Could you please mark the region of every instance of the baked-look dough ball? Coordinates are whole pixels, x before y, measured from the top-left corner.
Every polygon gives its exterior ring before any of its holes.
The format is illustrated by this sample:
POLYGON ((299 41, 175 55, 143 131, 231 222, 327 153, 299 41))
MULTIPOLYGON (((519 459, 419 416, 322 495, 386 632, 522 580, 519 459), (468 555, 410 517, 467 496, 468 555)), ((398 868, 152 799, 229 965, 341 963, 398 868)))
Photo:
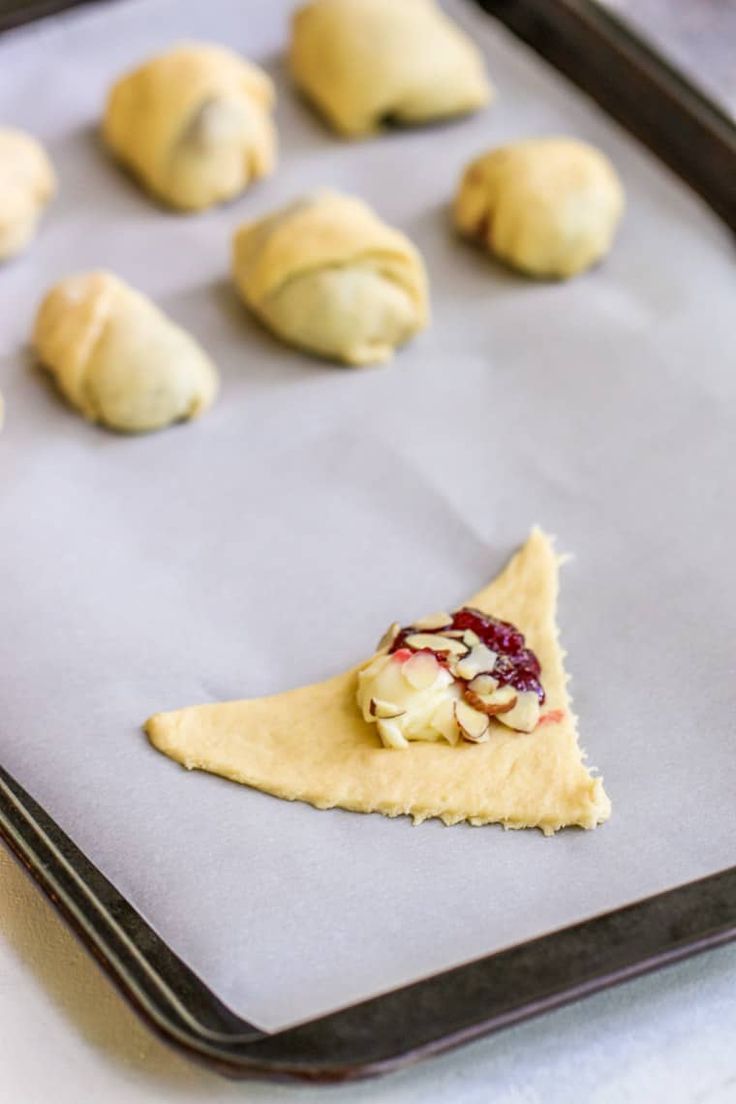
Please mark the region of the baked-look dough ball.
POLYGON ((427 284, 423 262, 417 250, 402 233, 385 225, 366 204, 355 198, 324 190, 258 221, 244 224, 236 232, 233 244, 233 276, 244 301, 271 330, 286 341, 320 355, 352 364, 376 363, 390 358, 396 346, 405 342, 428 323, 427 284))
POLYGON ((214 365, 190 335, 173 323, 147 298, 108 272, 93 272, 69 277, 56 284, 45 297, 36 318, 32 340, 41 363, 51 372, 62 394, 88 419, 125 432, 144 432, 199 415, 213 402, 219 381, 214 365))
POLYGON ((0 262, 20 253, 27 245, 35 234, 40 216, 56 190, 55 174, 48 157, 42 147, 33 137, 19 130, 8 128, 0 128, 0 262))
POLYGON ((224 47, 204 44, 182 44, 152 59, 119 80, 109 93, 103 125, 103 137, 115 156, 132 171, 149 190, 162 201, 181 210, 197 210, 228 200, 241 193, 252 181, 273 171, 276 137, 270 114, 274 100, 274 88, 267 74, 224 47))
POLYGON ((588 268, 608 253, 624 206, 624 190, 609 160, 598 149, 569 138, 544 138, 521 141, 492 151, 472 162, 465 171, 454 203, 454 220, 463 236, 479 241, 500 259, 531 276, 546 278, 568 278, 588 268))
POLYGON ((487 104, 492 94, 481 54, 469 38, 440 9, 434 0, 313 0, 293 15, 290 66, 295 81, 336 130, 346 135, 361 135, 376 131, 386 122, 409 125, 471 112, 487 104))

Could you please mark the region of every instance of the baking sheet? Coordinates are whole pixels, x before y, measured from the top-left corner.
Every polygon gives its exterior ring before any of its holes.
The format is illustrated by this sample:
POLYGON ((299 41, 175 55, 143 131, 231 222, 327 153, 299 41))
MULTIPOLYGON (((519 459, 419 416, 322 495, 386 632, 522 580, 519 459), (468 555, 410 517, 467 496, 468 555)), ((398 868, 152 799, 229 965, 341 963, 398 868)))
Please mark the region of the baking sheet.
POLYGON ((643 36, 711 99, 736 119, 736 72, 733 65, 733 50, 736 39, 736 5, 716 2, 694 3, 690 0, 598 0, 605 6, 624 19, 635 33, 643 36))
POLYGON ((281 59, 289 4, 220 0, 125 0, 48 21, 0 40, 0 115, 46 140, 60 173, 62 190, 31 253, 0 271, 0 377, 8 418, 0 442, 0 759, 218 995, 253 1023, 274 1030, 734 863, 733 586, 734 269, 731 241, 720 224, 686 188, 531 53, 463 0, 447 5, 483 45, 500 96, 490 111, 463 122, 347 145, 327 132, 290 90, 281 59), (138 726, 154 710, 275 691, 327 676, 367 654, 387 624, 462 601, 498 570, 535 521, 552 531, 574 558, 564 571, 560 617, 584 743, 614 802, 613 820, 595 833, 565 832, 556 837, 326 812, 280 801, 203 774, 187 773, 149 748, 138 726), (227 279, 229 233, 241 221, 321 184, 358 192, 415 240, 429 264, 434 324, 387 367, 356 371, 327 366, 276 344, 241 309, 227 279), (224 40, 266 66, 278 83, 281 160, 277 174, 229 207, 191 218, 160 212, 106 159, 95 132, 105 89, 122 68, 182 36, 224 40), (224 378, 221 400, 201 422, 135 440, 87 426, 60 403, 31 362, 25 346, 39 294, 67 272, 104 264, 151 294, 214 353, 224 378), (533 284, 509 274, 452 236, 446 208, 464 161, 489 145, 528 134, 571 132, 606 149, 623 176, 630 204, 618 245, 605 266, 568 285, 533 284))

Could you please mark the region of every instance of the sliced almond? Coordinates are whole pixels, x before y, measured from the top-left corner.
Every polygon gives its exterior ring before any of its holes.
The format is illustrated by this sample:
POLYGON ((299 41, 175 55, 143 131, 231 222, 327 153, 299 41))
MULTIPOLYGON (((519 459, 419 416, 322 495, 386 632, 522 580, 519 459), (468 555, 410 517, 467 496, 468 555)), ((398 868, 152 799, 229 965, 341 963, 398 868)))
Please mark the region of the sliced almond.
POLYGON ((428 615, 414 623, 414 627, 419 630, 426 631, 441 629, 452 624, 452 616, 443 611, 428 615))
POLYGON ((377 730, 383 744, 386 748, 401 749, 408 748, 409 744, 395 721, 389 720, 379 720, 377 723, 377 730))
POLYGON ((390 648, 400 631, 400 625, 397 623, 393 623, 385 632, 378 644, 377 650, 380 651, 384 649, 390 648))
POLYGON ((461 630, 447 629, 439 631, 439 635, 450 638, 462 640, 465 638, 467 630, 461 630))
POLYGON ((477 710, 464 701, 457 701, 454 706, 455 718, 460 729, 461 735, 467 740, 474 743, 485 742, 489 737, 490 721, 486 714, 477 710))
POLYGON ((499 686, 498 680, 488 673, 483 673, 474 677, 468 684, 468 688, 476 694, 485 695, 489 695, 495 692, 499 686))
POLYGON ((515 730, 529 733, 535 729, 540 719, 540 705, 538 696, 535 691, 524 691, 519 693, 514 707, 498 717, 501 722, 515 730))
POLYGON ((512 685, 502 685, 493 693, 493 697, 497 702, 501 702, 505 705, 515 702, 518 692, 512 685))
POLYGON ((472 708, 482 712, 487 716, 498 716, 512 710, 516 703, 516 694, 509 696, 499 692, 488 695, 484 694, 478 694, 466 688, 464 692, 465 699, 472 708))
POLYGON ((431 717, 430 723, 435 730, 439 732, 444 739, 453 746, 458 743, 460 736, 460 731, 455 716, 454 708, 455 700, 451 698, 445 698, 437 707, 431 717))
POLYGON ((415 633, 408 636, 405 641, 406 645, 414 650, 428 649, 435 652, 461 656, 466 654, 469 650, 463 641, 436 634, 422 633, 415 633))
POLYGON ((463 635, 464 642, 472 648, 473 646, 481 643, 480 638, 473 630, 464 630, 463 635))
POLYGON ((481 673, 491 673, 495 664, 498 655, 481 642, 473 645, 468 654, 457 661, 453 669, 454 674, 461 679, 471 680, 481 673))
POLYGON ((378 719, 393 719, 398 717, 404 715, 406 711, 400 707, 390 702, 381 699, 371 698, 369 708, 370 714, 378 719))
POLYGON ((403 676, 414 689, 421 690, 428 689, 436 683, 440 670, 440 665, 434 655, 424 651, 416 653, 402 665, 401 672, 403 676))

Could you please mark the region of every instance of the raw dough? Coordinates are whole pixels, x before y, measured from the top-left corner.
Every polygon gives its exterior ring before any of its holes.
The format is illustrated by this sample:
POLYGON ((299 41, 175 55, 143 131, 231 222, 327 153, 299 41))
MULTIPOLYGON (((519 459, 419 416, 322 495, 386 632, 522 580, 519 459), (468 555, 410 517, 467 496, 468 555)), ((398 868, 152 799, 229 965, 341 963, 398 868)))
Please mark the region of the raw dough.
POLYGON ((340 807, 358 812, 380 812, 389 816, 409 814, 418 822, 435 816, 450 824, 465 820, 477 825, 498 821, 510 828, 537 827, 549 834, 568 824, 591 828, 608 818, 611 808, 600 778, 591 777, 578 744, 555 619, 559 562, 548 537, 536 529, 499 577, 467 603, 517 624, 541 662, 547 696, 542 724, 532 734, 518 734, 498 724, 490 742, 481 744, 412 743, 406 751, 382 748, 374 727, 361 718, 355 700, 358 667, 326 681, 268 698, 204 705, 153 716, 144 727, 154 747, 187 767, 206 770, 284 798, 308 802, 319 808, 340 807))
POLYGON ((0 262, 18 254, 26 247, 35 234, 40 216, 56 190, 56 181, 54 172, 48 157, 39 143, 31 136, 19 130, 0 127, 0 262))
POLYGON ((581 142, 566 138, 542 138, 518 142, 492 151, 472 162, 465 171, 455 200, 454 219, 462 235, 477 241, 504 261, 531 276, 568 278, 588 268, 608 253, 624 207, 623 188, 611 163, 601 152, 581 142))
POLYGON ((492 93, 481 54, 469 38, 430 0, 315 0, 294 13, 289 65, 296 82, 336 130, 346 135, 360 135, 378 130, 384 122, 415 124, 474 111, 489 102, 492 93))
POLYGON ((89 419, 126 432, 149 431, 202 413, 215 398, 218 380, 216 368, 191 336, 168 319, 149 299, 108 272, 94 272, 65 278, 49 291, 42 303, 35 321, 33 342, 41 362, 50 371, 63 395, 89 419))
POLYGON ((396 346, 406 341, 427 324, 427 283, 423 262, 417 250, 403 234, 385 225, 361 200, 325 190, 258 221, 244 224, 236 232, 233 244, 233 277, 244 300, 267 326, 286 341, 318 354, 352 364, 375 363, 390 358, 396 346))
POLYGON ((119 79, 109 94, 103 126, 104 139, 117 158, 134 172, 152 193, 168 204, 184 210, 202 209, 240 194, 252 181, 271 172, 275 161, 275 132, 270 115, 274 100, 273 84, 263 71, 222 46, 192 43, 179 45, 119 79))

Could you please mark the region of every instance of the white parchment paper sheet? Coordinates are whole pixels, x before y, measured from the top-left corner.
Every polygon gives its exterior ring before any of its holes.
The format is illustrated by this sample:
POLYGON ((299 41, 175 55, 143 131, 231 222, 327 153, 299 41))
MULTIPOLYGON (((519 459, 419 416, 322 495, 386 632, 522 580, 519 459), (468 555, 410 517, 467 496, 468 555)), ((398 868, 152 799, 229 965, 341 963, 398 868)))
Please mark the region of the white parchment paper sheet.
POLYGON ((76 12, 0 41, 1 117, 44 138, 60 171, 61 191, 31 252, 0 272, 0 385, 8 402, 0 445, 0 758, 219 996, 256 1024, 272 1029, 384 990, 734 863, 733 458, 735 367, 733 254, 728 233, 686 188, 539 60, 469 5, 450 5, 483 45, 500 95, 491 110, 463 122, 349 145, 330 135, 291 91, 282 63, 288 4, 217 0, 137 0, 76 12), (565 570, 560 614, 584 742, 614 801, 614 819, 596 833, 566 832, 555 837, 369 817, 292 805, 203 774, 189 774, 149 748, 138 726, 152 711, 279 690, 325 677, 367 654, 388 623, 459 603, 498 570, 536 521, 576 556, 565 570), (355 371, 325 365, 276 344, 242 310, 227 280, 229 234, 239 221, 322 184, 358 192, 417 242, 431 272, 434 325, 385 368, 355 371), (95 133, 105 90, 120 70, 173 40, 190 36, 225 41, 266 66, 278 83, 282 151, 278 172, 231 206, 192 218, 161 212, 104 156, 95 133), (224 375, 221 400, 200 423, 137 439, 121 438, 87 425, 60 403, 23 348, 41 291, 67 272, 106 265, 152 295, 212 351, 224 375), (568 285, 536 284, 514 277, 453 237, 446 208, 465 160, 494 143, 536 133, 578 134, 607 150, 623 175, 630 205, 617 247, 603 267, 568 285))

